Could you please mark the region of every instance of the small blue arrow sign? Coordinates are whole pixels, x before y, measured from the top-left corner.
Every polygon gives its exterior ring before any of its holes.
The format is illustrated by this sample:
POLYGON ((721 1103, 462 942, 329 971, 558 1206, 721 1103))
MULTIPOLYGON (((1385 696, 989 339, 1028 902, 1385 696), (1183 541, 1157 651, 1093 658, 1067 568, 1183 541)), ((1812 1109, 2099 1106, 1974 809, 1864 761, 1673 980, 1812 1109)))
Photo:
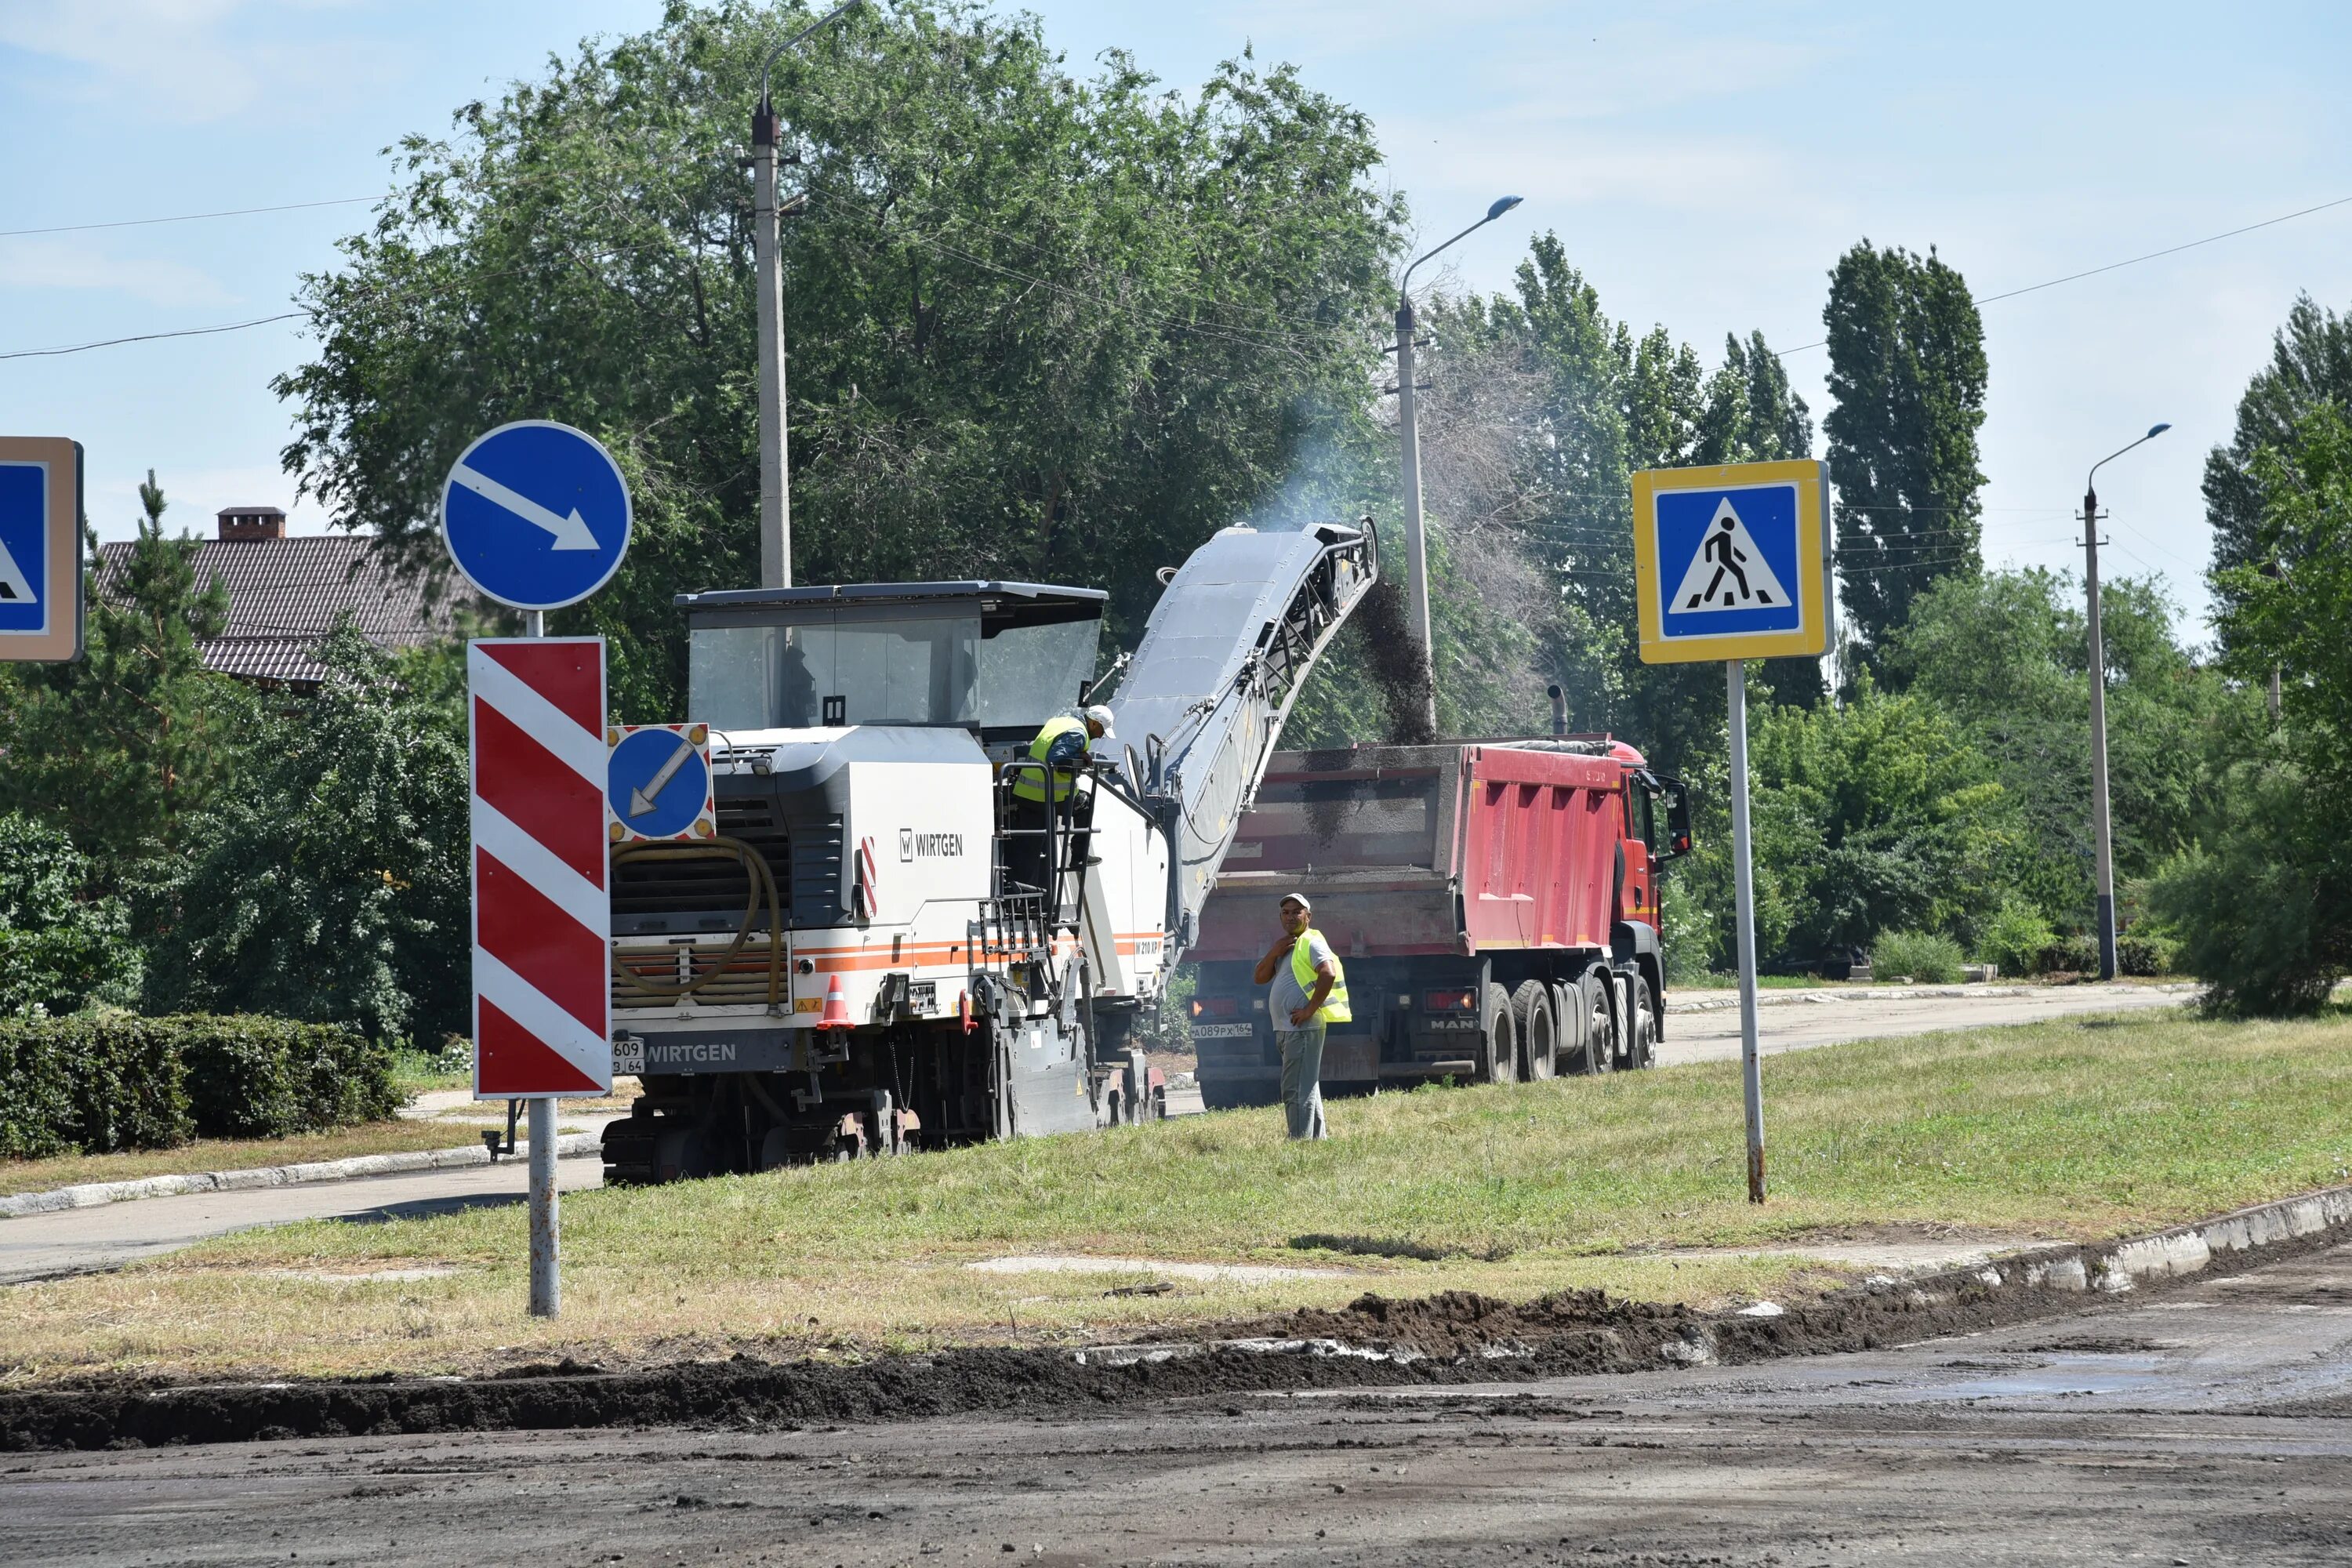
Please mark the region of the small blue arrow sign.
POLYGON ((457 567, 485 595, 525 610, 550 610, 579 602, 601 588, 620 566, 631 535, 632 507, 625 480, 609 453, 595 439, 569 426, 545 421, 523 421, 499 426, 475 439, 454 466, 445 485, 442 508, 445 541, 457 567))
POLYGON ((709 768, 702 749, 687 731, 699 726, 655 726, 629 731, 613 747, 608 764, 607 799, 612 817, 635 837, 667 838, 687 836, 712 806, 712 784, 709 768))

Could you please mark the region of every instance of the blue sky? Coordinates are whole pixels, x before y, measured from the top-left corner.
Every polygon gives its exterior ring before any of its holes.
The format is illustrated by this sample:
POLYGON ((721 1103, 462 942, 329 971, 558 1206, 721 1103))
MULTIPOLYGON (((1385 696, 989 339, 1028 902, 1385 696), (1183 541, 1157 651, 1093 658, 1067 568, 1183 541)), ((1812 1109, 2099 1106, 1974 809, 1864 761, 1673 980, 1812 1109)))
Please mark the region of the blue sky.
MULTIPOLYGON (((1246 42, 1375 118, 1397 186, 1432 238, 1453 232, 1506 191, 1527 205, 1456 251, 1455 285, 1503 288, 1532 230, 1557 229, 1613 316, 1665 326, 1712 359, 1726 332, 1759 329, 1780 349, 1816 341, 1828 268, 1856 237, 1941 251, 1984 297, 2352 195, 2352 102, 2339 90, 2352 9, 2327 5, 1614 5, 1304 0, 1150 5, 1127 0, 1048 0, 1034 7, 1076 68, 1118 46, 1172 84, 1191 87, 1246 42)), ((443 132, 452 111, 590 36, 651 26, 656 0, 0 0, 0 231, 379 195, 389 175, 380 150, 407 131, 443 132)), ((2088 464, 2160 418, 2177 428, 2101 475, 2116 571, 2162 575, 2195 616, 2207 550, 2198 474, 2296 291, 2352 308, 2352 205, 2104 276, 1988 305, 1987 552, 1995 561, 2074 564, 2069 518, 2088 464)), ((221 505, 293 500, 278 459, 290 420, 266 384, 306 351, 289 324, 0 363, 0 432, 73 435, 89 447, 92 514, 108 538, 128 533, 141 473, 156 468, 184 525, 206 530, 221 505)), ((368 209, 350 205, 213 222, 0 237, 0 352, 270 315, 368 209)), ((1815 349, 1788 362, 1818 417, 1826 356, 1815 349)))

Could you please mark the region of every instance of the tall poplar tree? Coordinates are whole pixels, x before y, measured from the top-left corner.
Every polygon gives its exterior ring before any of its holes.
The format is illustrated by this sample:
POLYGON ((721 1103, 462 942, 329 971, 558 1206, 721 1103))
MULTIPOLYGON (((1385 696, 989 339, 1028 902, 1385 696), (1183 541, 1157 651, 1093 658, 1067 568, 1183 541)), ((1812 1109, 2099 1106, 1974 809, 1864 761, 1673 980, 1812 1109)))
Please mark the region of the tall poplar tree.
POLYGON ((1941 576, 1980 570, 1980 473, 1977 433, 1983 420, 1988 370, 1980 319, 1962 276, 1930 250, 1926 258, 1895 247, 1881 250, 1864 239, 1842 258, 1833 270, 1825 310, 1833 406, 1823 420, 1832 479, 1837 493, 1836 527, 1842 600, 1846 619, 1873 667, 1888 635, 1906 623, 1913 598, 1941 576))

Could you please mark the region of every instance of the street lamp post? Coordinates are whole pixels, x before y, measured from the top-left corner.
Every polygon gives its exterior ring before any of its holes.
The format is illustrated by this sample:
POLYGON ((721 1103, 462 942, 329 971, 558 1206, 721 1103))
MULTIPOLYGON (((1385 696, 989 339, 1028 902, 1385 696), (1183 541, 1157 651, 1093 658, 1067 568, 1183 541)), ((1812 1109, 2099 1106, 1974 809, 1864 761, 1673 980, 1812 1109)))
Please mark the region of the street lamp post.
POLYGON ((2111 981, 2118 973, 2105 714, 2105 681, 2097 548, 2098 501, 2094 482, 2098 468, 2171 427, 2168 422, 2154 425, 2146 435, 2094 465, 2087 478, 2084 507, 2093 760, 2093 801, 2100 980, 2111 981))
POLYGON ((1437 733, 1434 698, 1433 646, 1432 642, 1416 416, 1414 348, 1415 315, 1409 292, 1410 277, 1419 266, 1521 204, 1523 197, 1503 196, 1493 203, 1483 218, 1412 261, 1404 271, 1395 319, 1402 456, 1402 479, 1408 567, 1408 628, 1416 644, 1423 709, 1422 720, 1425 736, 1433 740, 1437 733))
POLYGON ((785 408, 785 359, 782 337, 778 219, 779 151, 776 117, 770 91, 770 73, 775 60, 863 2, 845 0, 827 15, 803 27, 771 50, 761 64, 760 98, 752 117, 751 160, 754 174, 754 234, 758 348, 761 586, 792 586, 787 428, 785 408))

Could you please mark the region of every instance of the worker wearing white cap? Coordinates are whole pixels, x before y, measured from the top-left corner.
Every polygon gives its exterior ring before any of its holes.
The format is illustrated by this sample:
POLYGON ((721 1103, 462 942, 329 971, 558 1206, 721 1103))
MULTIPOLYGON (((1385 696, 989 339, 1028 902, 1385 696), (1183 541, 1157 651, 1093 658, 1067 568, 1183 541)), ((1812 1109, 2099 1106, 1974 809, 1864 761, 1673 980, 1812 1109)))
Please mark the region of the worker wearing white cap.
POLYGON ((1328 1024, 1351 1020, 1343 967, 1327 940, 1312 926, 1312 901, 1302 892, 1284 894, 1277 910, 1283 933, 1255 965, 1254 983, 1269 985, 1268 1006, 1281 1051, 1283 1103, 1290 1139, 1319 1139, 1328 1136, 1318 1081, 1328 1024))

